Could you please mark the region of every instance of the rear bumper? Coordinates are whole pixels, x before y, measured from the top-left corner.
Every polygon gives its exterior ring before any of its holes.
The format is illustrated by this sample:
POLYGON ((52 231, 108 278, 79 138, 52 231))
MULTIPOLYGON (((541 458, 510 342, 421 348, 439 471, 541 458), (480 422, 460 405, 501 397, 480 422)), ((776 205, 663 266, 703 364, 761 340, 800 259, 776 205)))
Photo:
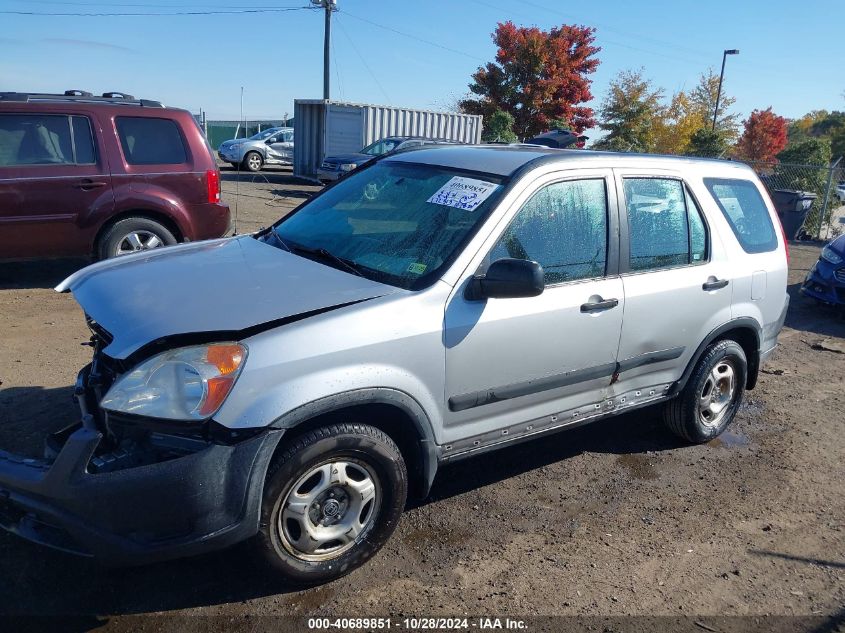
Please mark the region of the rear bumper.
POLYGON ((787 315, 790 302, 790 296, 786 294, 781 314, 776 321, 764 325, 762 332, 762 338, 760 346, 760 364, 766 362, 772 355, 777 345, 777 339, 784 325, 787 315))
POLYGON ((191 225, 185 232, 187 238, 193 241, 208 239, 215 239, 233 234, 233 220, 229 205, 222 203, 204 203, 191 206, 189 220, 191 225))
POLYGON ((281 431, 269 431, 234 445, 209 444, 197 452, 158 463, 96 474, 88 473, 88 464, 103 435, 90 424, 78 429, 69 437, 54 461, 26 460, 0 451, 0 527, 31 541, 76 554, 94 557, 110 564, 132 565, 188 556, 228 546, 248 538, 258 531, 263 483, 268 464, 281 435, 281 431))

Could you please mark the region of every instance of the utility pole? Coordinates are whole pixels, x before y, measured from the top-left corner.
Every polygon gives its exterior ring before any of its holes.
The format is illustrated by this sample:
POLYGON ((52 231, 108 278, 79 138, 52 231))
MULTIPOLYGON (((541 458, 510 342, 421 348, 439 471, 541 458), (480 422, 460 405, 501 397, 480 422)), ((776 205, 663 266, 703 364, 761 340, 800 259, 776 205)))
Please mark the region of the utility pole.
POLYGON ((324 8, 325 12, 324 43, 324 66, 323 89, 323 100, 330 100, 330 53, 331 31, 331 16, 332 12, 337 10, 337 0, 311 0, 313 5, 324 8))
POLYGON ((723 81, 725 68, 725 64, 727 55, 735 55, 739 54, 739 49, 729 49, 723 51, 723 59, 721 69, 719 84, 713 118, 712 126, 711 130, 715 132, 715 128, 717 120, 718 112, 723 81))

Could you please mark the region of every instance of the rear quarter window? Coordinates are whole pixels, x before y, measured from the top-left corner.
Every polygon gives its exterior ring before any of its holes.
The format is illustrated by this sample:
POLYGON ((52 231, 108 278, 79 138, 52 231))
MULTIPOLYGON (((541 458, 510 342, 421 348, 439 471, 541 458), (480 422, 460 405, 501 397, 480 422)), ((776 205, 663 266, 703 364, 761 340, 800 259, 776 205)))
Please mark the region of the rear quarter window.
POLYGON ((776 250, 778 244, 777 235, 767 207, 756 185, 749 180, 704 178, 704 183, 715 200, 744 251, 748 253, 760 253, 776 250))
POLYGON ((131 165, 170 164, 183 164, 187 162, 187 155, 182 137, 176 122, 170 119, 143 117, 130 117, 118 116, 116 120, 116 127, 126 162, 131 165))

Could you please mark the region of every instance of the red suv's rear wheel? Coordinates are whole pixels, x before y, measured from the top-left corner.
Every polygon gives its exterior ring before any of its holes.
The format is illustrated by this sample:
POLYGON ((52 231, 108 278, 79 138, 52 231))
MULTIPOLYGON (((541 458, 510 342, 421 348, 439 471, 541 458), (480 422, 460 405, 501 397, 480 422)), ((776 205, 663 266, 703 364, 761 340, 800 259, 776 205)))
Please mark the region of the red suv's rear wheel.
POLYGON ((97 251, 100 259, 104 259, 176 244, 177 240, 171 231, 161 224, 151 219, 142 217, 129 217, 115 223, 104 232, 99 241, 97 251))

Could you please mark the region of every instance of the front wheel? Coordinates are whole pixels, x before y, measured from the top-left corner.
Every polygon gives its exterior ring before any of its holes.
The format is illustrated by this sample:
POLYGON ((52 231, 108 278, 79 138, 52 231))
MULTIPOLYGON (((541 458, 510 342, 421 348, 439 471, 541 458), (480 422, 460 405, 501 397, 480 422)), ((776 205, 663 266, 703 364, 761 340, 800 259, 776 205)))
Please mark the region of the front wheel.
POLYGON ((364 563, 382 547, 397 525, 407 497, 407 470, 399 449, 389 436, 376 428, 360 424, 338 424, 317 429, 298 437, 272 462, 265 486, 260 531, 254 542, 262 557, 287 580, 295 584, 309 585, 333 580, 350 572, 364 563))
POLYGON ((675 398, 666 404, 664 410, 664 420, 669 429, 681 438, 694 443, 707 442, 722 433, 732 421, 741 403, 747 377, 747 360, 743 348, 734 340, 721 340, 708 347, 698 362, 683 391, 675 398))
POLYGON ((263 157, 257 152, 251 151, 246 154, 243 160, 243 164, 244 168, 251 172, 256 172, 260 171, 263 165, 263 157))

